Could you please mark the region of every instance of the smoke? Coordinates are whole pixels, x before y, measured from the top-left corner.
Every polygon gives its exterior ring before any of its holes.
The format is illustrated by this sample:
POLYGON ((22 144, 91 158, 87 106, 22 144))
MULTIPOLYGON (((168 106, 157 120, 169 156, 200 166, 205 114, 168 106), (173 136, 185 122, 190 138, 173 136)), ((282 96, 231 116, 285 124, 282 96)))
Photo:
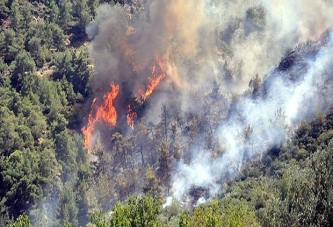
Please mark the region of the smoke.
POLYGON ((288 48, 292 47, 296 44, 316 37, 332 25, 333 4, 328 1, 302 1, 298 0, 290 1, 223 1, 203 0, 195 1, 175 0, 165 1, 148 1, 144 4, 137 3, 137 13, 131 16, 120 6, 111 6, 105 3, 99 7, 96 18, 86 29, 89 37, 93 39, 89 52, 96 71, 94 82, 95 89, 108 85, 112 81, 118 84, 124 82, 129 83, 129 90, 138 96, 138 88, 146 85, 152 63, 156 55, 163 56, 166 65, 169 85, 182 90, 180 98, 184 100, 182 109, 187 109, 186 102, 192 95, 200 89, 207 90, 213 81, 219 82, 223 87, 225 91, 240 93, 246 90, 249 82, 257 73, 262 77, 273 65, 277 64, 288 48))
POLYGON ((229 176, 237 173, 242 166, 244 161, 262 154, 266 150, 270 148, 283 143, 290 137, 293 131, 302 120, 315 116, 315 114, 327 111, 333 104, 331 98, 333 94, 332 80, 333 68, 332 55, 333 47, 333 40, 330 33, 327 37, 328 41, 317 54, 307 52, 305 53, 297 53, 304 55, 309 54, 312 56, 302 60, 308 70, 304 75, 300 75, 295 81, 289 78, 291 71, 297 69, 296 65, 292 66, 288 71, 283 71, 275 69, 269 72, 267 76, 268 85, 263 87, 265 94, 254 99, 252 95, 244 95, 238 102, 235 108, 231 110, 233 113, 231 117, 226 119, 217 130, 219 141, 223 143, 226 148, 224 153, 218 157, 213 157, 204 149, 192 151, 194 157, 189 164, 179 163, 173 179, 173 189, 175 198, 182 200, 184 195, 194 187, 203 187, 209 190, 210 195, 216 194, 223 177, 229 176))
POLYGON ((182 0, 149 0, 144 2, 138 1, 125 7, 105 4, 100 5, 95 20, 87 26, 86 30, 91 42, 89 53, 95 69, 94 88, 108 90, 111 82, 121 85, 120 96, 126 90, 139 97, 139 89, 147 85, 152 66, 157 56, 162 59, 166 67, 167 77, 151 101, 153 105, 148 112, 150 116, 158 116, 161 103, 176 108, 183 113, 192 112, 200 112, 204 106, 205 98, 211 91, 214 82, 220 85, 219 91, 223 93, 225 110, 219 110, 229 113, 220 122, 216 122, 214 130, 220 147, 224 150, 214 157, 202 145, 192 149, 189 162, 179 161, 173 177, 172 192, 177 199, 181 199, 193 187, 208 187, 210 195, 216 193, 218 186, 225 176, 231 175, 238 171, 244 161, 261 153, 268 148, 286 141, 294 129, 301 120, 314 115, 318 111, 323 111, 332 104, 330 100, 332 90, 327 83, 331 74, 332 44, 331 37, 324 43, 313 43, 298 52, 296 57, 288 56, 295 65, 276 67, 280 61, 296 44, 319 38, 324 31, 332 27, 333 3, 327 0, 312 1, 308 0, 259 0, 255 1, 205 0, 190 1, 182 0), (249 83, 257 73, 263 82, 256 96, 249 93, 249 83), (238 102, 234 101, 231 97, 238 97, 238 102), (325 47, 319 51, 320 45, 325 47), (296 67, 300 65, 302 69, 296 67))

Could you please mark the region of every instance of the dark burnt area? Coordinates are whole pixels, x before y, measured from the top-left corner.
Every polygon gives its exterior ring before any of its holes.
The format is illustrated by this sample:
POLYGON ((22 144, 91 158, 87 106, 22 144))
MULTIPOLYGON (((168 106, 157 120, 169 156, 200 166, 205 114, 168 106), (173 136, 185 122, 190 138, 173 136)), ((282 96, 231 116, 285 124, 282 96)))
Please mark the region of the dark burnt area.
POLYGON ((293 52, 289 53, 289 55, 283 59, 282 60, 279 65, 278 67, 280 71, 281 70, 284 71, 290 68, 294 65, 296 57, 296 54, 294 50, 293 52))
POLYGON ((193 198, 194 202, 196 202, 201 198, 207 198, 205 199, 209 198, 210 192, 209 194, 209 189, 205 187, 198 187, 192 186, 190 190, 189 191, 189 195, 193 198))
POLYGON ((282 59, 277 68, 281 71, 286 71, 293 68, 293 67, 305 62, 305 60, 307 60, 315 58, 319 51, 322 47, 328 44, 330 37, 330 31, 326 31, 316 40, 313 41, 309 40, 306 42, 298 44, 295 48, 284 57, 282 59))

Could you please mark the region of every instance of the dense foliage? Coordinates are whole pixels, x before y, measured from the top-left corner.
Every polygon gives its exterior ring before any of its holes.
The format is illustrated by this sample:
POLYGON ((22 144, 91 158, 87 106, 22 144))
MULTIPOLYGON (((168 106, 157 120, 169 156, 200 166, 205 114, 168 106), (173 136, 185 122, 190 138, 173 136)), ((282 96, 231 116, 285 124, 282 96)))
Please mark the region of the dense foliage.
MULTIPOLYGON (((1 122, 0 143, 0 198, 1 226, 9 225, 12 219, 19 217, 13 226, 26 226, 28 216, 18 216, 27 212, 35 226, 56 225, 60 226, 66 222, 78 226, 78 218, 82 213, 86 216, 88 212, 78 208, 79 198, 83 192, 90 173, 87 156, 87 151, 84 147, 80 130, 82 118, 80 110, 90 93, 89 82, 92 75, 92 71, 84 44, 86 40, 84 33, 85 24, 92 18, 95 6, 99 3, 83 1, 74 2, 68 1, 41 1, 9 0, 0 2, 1 29, 0 34, 0 92, 1 96, 0 107, 1 122)), ((88 217, 84 217, 82 222, 87 222, 88 217)))
MULTIPOLYGON (((95 15, 96 7, 103 2, 115 3, 114 1, 86 0, 79 1, 69 0, 6 0, 0 2, 0 123, 0 226, 9 226, 172 226, 333 226, 333 140, 333 114, 321 115, 312 121, 303 123, 288 143, 271 149, 266 154, 247 164, 236 178, 222 185, 217 197, 197 207, 186 209, 175 200, 168 206, 163 206, 165 196, 170 195, 171 179, 170 173, 180 158, 186 161, 189 150, 202 145, 214 155, 224 150, 214 143, 214 127, 226 114, 222 112, 224 103, 217 84, 213 85, 212 92, 207 96, 204 113, 182 113, 170 111, 162 104, 159 124, 140 122, 132 134, 124 134, 120 128, 109 130, 110 137, 106 139, 104 148, 96 146, 93 150, 96 159, 89 160, 81 132, 81 127, 86 121, 86 109, 94 92, 90 84, 93 71, 87 54, 85 26, 95 15), (204 140, 197 139, 204 134, 204 140)), ((257 75, 255 85, 260 83, 257 75)), ((125 4, 123 0, 117 4, 125 4)))

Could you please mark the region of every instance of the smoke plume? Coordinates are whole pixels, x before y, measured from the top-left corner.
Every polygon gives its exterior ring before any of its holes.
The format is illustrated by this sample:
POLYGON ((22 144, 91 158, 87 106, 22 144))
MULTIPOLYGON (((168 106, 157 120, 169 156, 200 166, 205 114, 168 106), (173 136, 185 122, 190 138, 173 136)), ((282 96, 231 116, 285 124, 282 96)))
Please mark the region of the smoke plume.
POLYGON ((286 141, 300 122, 331 106, 333 90, 331 86, 333 42, 329 33, 322 34, 333 25, 333 2, 325 0, 312 1, 308 0, 259 0, 255 1, 205 0, 190 1, 182 0, 149 0, 133 2, 124 6, 103 4, 99 6, 96 18, 86 28, 88 36, 92 39, 89 52, 95 71, 93 85, 96 90, 108 90, 111 82, 120 85, 120 93, 129 92, 139 97, 139 90, 147 86, 152 66, 158 56, 164 63, 167 76, 151 99, 153 104, 147 112, 149 120, 154 122, 159 116, 162 103, 183 113, 193 112, 202 113, 206 98, 212 91, 213 84, 219 84, 219 101, 224 103, 217 109, 221 115, 220 121, 212 123, 212 130, 221 152, 214 155, 207 151, 200 141, 191 147, 189 160, 185 161, 181 159, 176 165, 172 179, 172 192, 174 197, 180 200, 184 199, 184 195, 193 187, 209 188, 209 196, 213 195, 217 192, 219 184, 225 176, 234 174, 239 170, 244 161, 261 154, 268 148, 286 141), (300 43, 306 43, 302 46, 295 46, 300 43))

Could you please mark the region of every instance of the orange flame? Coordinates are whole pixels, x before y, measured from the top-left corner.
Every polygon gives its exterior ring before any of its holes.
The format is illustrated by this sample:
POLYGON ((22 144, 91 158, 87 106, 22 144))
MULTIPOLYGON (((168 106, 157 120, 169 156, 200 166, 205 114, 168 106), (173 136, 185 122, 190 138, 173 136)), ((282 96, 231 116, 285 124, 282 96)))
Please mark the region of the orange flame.
POLYGON ((96 120, 102 120, 112 126, 115 126, 117 121, 117 117, 116 108, 115 108, 113 103, 119 92, 119 86, 112 83, 111 86, 112 90, 106 95, 105 94, 103 98, 104 100, 104 105, 97 109, 96 116, 96 120))
POLYGON ((153 65, 151 75, 153 75, 148 78, 149 82, 149 83, 145 92, 144 91, 140 89, 139 91, 144 101, 149 95, 153 94, 152 93, 163 79, 166 77, 166 73, 164 65, 162 61, 158 58, 156 58, 156 63, 153 65), (157 67, 158 65, 158 69, 157 67))
MULTIPOLYGON (((112 83, 110 92, 103 96, 103 105, 99 107, 96 107, 96 98, 94 99, 91 107, 91 111, 88 118, 88 124, 82 128, 82 133, 83 131, 85 141, 85 145, 88 149, 90 154, 92 145, 93 135, 95 129, 95 125, 98 121, 102 121, 106 123, 111 126, 115 126, 117 122, 117 114, 116 109, 114 105, 114 100, 117 96, 119 92, 119 86, 112 83)), ((166 76, 165 66, 161 60, 156 56, 156 63, 152 67, 151 72, 151 76, 148 78, 149 82, 146 91, 140 89, 139 92, 142 97, 143 102, 149 95, 151 95, 156 88, 160 83, 166 76)), ((132 105, 131 104, 127 106, 127 112, 126 117, 128 125, 134 130, 134 125, 137 115, 132 105)))
POLYGON ((325 32, 326 30, 327 32, 327 28, 323 29, 325 28, 320 28, 319 31, 316 32, 312 34, 310 34, 310 38, 308 38, 312 41, 315 41, 321 38, 322 36, 325 32))
MULTIPOLYGON (((92 115, 92 111, 91 111, 88 118, 88 123, 86 127, 85 125, 82 129, 83 135, 84 133, 84 138, 85 142, 84 143, 87 148, 89 148, 92 140, 92 133, 94 130, 95 119, 94 119, 92 115)), ((94 104, 95 106, 96 99, 96 97, 93 101, 91 106, 93 110, 93 108, 94 104)))
MULTIPOLYGON (((149 83, 145 92, 141 89, 140 88, 139 92, 142 97, 142 101, 146 100, 147 97, 150 96, 163 79, 166 77, 166 73, 164 64, 163 64, 162 60, 157 57, 156 58, 156 62, 152 67, 151 71, 151 75, 148 79, 149 83)), ((134 122, 137 117, 137 114, 131 105, 128 105, 128 109, 127 114, 126 116, 128 125, 134 130, 134 122)))
POLYGON ((126 116, 128 125, 130 126, 133 131, 134 129, 134 122, 137 117, 137 114, 132 107, 132 105, 128 105, 127 115, 126 116))
POLYGON ((83 131, 85 141, 85 145, 88 149, 88 150, 90 154, 90 150, 94 131, 96 122, 100 121, 104 121, 106 123, 111 126, 115 126, 117 121, 117 116, 116 109, 114 106, 114 100, 117 96, 119 92, 119 86, 112 83, 111 84, 111 91, 102 97, 104 101, 102 106, 98 107, 95 116, 93 114, 93 110, 95 109, 96 97, 93 101, 91 108, 92 109, 89 115, 88 120, 88 124, 82 128, 82 133, 83 131))

